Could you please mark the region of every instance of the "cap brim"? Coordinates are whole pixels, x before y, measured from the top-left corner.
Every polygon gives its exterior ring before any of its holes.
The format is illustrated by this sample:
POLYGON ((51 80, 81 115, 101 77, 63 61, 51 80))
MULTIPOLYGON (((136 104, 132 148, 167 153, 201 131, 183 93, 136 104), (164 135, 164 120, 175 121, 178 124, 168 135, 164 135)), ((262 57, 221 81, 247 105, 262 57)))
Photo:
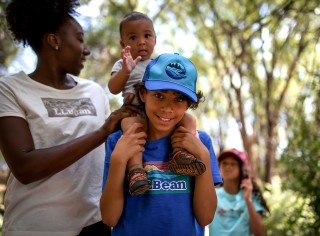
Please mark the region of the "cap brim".
POLYGON ((227 157, 232 156, 230 157, 234 157, 242 161, 243 163, 243 160, 236 154, 235 153, 230 151, 225 151, 227 152, 224 152, 218 156, 218 161, 220 161, 227 157))
POLYGON ((232 151, 225 151, 227 152, 223 152, 218 156, 218 160, 219 162, 221 161, 227 157, 233 157, 239 160, 246 166, 248 166, 249 163, 248 162, 247 158, 244 159, 236 153, 232 151))
POLYGON ((152 80, 154 81, 145 81, 145 86, 147 90, 155 91, 156 90, 174 90, 183 94, 190 98, 193 102, 197 102, 198 100, 198 99, 195 93, 186 88, 182 86, 171 82, 163 81, 156 81, 152 80))

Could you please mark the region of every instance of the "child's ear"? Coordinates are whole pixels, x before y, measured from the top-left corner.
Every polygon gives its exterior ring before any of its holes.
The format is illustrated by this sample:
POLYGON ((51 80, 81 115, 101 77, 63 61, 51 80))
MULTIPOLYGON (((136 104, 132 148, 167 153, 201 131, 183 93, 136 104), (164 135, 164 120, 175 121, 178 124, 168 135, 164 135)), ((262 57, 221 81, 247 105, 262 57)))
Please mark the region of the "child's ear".
POLYGON ((145 103, 145 99, 146 91, 145 89, 141 89, 139 92, 139 94, 141 101, 145 103))
POLYGON ((120 44, 123 50, 125 47, 125 45, 123 41, 121 40, 120 39, 120 44))

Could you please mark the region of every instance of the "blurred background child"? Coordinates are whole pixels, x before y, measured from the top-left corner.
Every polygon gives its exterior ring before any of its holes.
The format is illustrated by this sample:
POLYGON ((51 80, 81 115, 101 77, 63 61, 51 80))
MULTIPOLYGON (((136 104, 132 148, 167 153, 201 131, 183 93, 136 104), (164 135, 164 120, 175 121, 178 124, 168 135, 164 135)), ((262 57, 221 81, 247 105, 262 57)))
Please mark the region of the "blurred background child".
POLYGON ((252 235, 263 235, 264 229, 262 219, 263 213, 269 210, 259 188, 254 179, 250 176, 249 169, 249 165, 246 153, 235 149, 231 149, 223 152, 218 156, 218 159, 221 175, 223 179, 223 186, 216 189, 218 200, 217 210, 216 211, 213 222, 209 226, 209 236, 239 235, 243 236, 252 235))

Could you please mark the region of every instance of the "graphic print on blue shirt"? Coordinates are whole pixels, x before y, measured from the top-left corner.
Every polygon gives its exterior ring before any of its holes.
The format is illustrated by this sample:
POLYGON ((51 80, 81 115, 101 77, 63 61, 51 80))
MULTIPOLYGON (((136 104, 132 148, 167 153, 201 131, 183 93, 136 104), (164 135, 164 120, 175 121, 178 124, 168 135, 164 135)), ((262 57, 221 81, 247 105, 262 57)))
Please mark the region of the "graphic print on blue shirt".
POLYGON ((168 163, 158 162, 145 162, 144 167, 147 172, 148 178, 151 182, 151 188, 145 194, 174 194, 187 193, 191 193, 190 181, 190 177, 185 175, 181 175, 175 174, 169 171, 168 170, 168 163))
MULTIPOLYGON (((162 236, 162 235, 171 236, 181 235, 188 236, 204 236, 204 227, 200 226, 195 218, 192 208, 192 189, 194 186, 195 177, 191 177, 184 175, 178 175, 169 171, 168 166, 169 158, 173 150, 170 137, 165 137, 157 140, 149 141, 145 145, 145 150, 143 153, 143 159, 144 167, 147 172, 148 177, 152 182, 152 188, 143 194, 133 196, 128 193, 128 182, 126 177, 124 185, 125 203, 121 217, 112 232, 112 236, 122 236, 126 235, 135 236, 147 235, 162 236)), ((200 139, 209 150, 212 174, 215 185, 222 182, 216 157, 213 148, 211 137, 202 131, 198 131, 200 139)), ((104 186, 108 175, 110 163, 110 157, 118 140, 122 136, 122 131, 120 130, 109 136, 106 146, 106 155, 104 173, 103 186, 104 186)))

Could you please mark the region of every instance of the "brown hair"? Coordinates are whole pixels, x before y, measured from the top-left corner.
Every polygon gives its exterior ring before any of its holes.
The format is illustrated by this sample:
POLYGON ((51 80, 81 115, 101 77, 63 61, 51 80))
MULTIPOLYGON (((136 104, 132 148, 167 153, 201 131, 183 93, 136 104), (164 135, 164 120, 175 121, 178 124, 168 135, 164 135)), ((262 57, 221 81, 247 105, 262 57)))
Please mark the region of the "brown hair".
MULTIPOLYGON (((192 101, 189 97, 185 96, 185 97, 186 102, 187 100, 188 108, 193 110, 197 109, 197 108, 200 103, 205 101, 205 98, 202 92, 200 91, 199 90, 196 94, 198 101, 196 102, 192 101)), ((134 85, 136 93, 135 95, 138 99, 141 106, 142 105, 143 107, 144 103, 141 101, 139 93, 143 90, 147 90, 144 84, 144 82, 140 82, 134 85)))
MULTIPOLYGON (((128 22, 140 20, 145 20, 150 22, 153 27, 153 23, 151 19, 145 14, 140 12, 133 11, 125 15, 120 23, 119 27, 120 37, 122 40, 122 31, 123 25, 127 23, 128 22)), ((154 29, 153 30, 154 32, 154 29)))
MULTIPOLYGON (((270 212, 269 208, 266 201, 263 196, 261 190, 258 185, 256 181, 252 176, 251 179, 251 180, 253 188, 252 192, 253 196, 257 198, 257 199, 263 207, 265 209, 264 213, 269 212, 270 212)), ((239 175, 240 180, 248 178, 248 174, 249 170, 247 166, 245 166, 243 162, 239 158, 232 156, 230 157, 234 158, 238 162, 240 169, 240 177, 239 175)), ((241 181, 240 181, 239 185, 239 189, 240 187, 241 181)), ((220 163, 219 161, 219 165, 220 167, 220 163)))

